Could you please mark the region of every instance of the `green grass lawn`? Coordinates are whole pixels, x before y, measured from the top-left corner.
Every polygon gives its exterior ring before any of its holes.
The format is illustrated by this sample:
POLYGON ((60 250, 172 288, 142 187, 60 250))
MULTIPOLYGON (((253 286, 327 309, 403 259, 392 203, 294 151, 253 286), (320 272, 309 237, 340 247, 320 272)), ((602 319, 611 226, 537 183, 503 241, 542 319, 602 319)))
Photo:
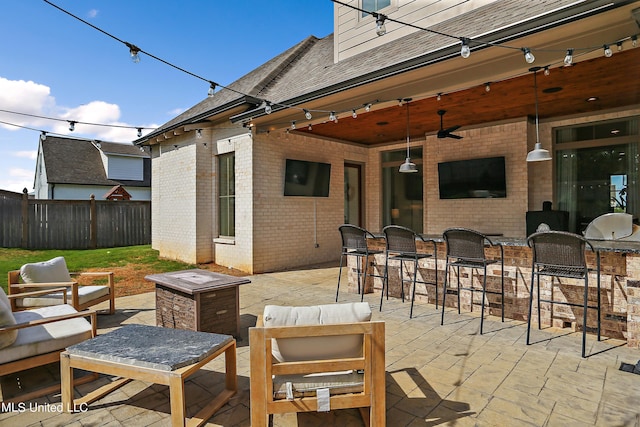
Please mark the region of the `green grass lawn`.
POLYGON ((150 245, 112 248, 89 250, 27 250, 15 248, 0 248, 0 285, 7 291, 7 271, 16 270, 26 263, 44 261, 59 256, 64 256, 70 272, 79 272, 91 269, 101 268, 106 269, 118 267, 134 267, 138 265, 157 273, 195 268, 195 265, 159 258, 158 251, 151 249, 150 245))

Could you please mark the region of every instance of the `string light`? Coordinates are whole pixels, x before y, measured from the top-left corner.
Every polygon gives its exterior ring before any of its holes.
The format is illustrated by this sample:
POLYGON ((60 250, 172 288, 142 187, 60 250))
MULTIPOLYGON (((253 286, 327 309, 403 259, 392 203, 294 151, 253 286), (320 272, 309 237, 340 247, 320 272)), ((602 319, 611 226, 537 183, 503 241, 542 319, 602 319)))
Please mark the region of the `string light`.
POLYGON ((295 130, 296 128, 296 121, 292 121, 291 124, 291 130, 295 130))
MULTIPOLYGON (((389 21, 445 37, 454 38, 462 43, 460 55, 467 58, 470 54, 470 43, 494 47, 522 50, 527 63, 534 63, 535 57, 529 47, 515 47, 504 44, 491 42, 479 39, 455 36, 393 19, 385 15, 375 12, 365 10, 337 0, 331 0, 335 3, 369 14, 376 19, 376 33, 380 36, 386 34, 385 22, 389 21)), ((66 14, 123 44, 127 46, 133 61, 139 61, 139 54, 142 53, 177 70, 209 83, 208 96, 214 96, 216 86, 243 96, 250 96, 250 95, 229 87, 218 84, 145 51, 134 44, 125 41, 78 17, 48 0, 42 0, 46 3, 66 14)), ((302 110, 309 121, 310 119, 311 111, 327 112, 323 110, 310 110, 291 105, 272 102, 268 105, 302 110)), ((624 40, 631 39, 633 48, 637 46, 637 34, 614 42, 620 49, 624 40)), ((603 45, 607 58, 613 54, 608 45, 603 45)), ((574 50, 589 51, 598 47, 577 48, 574 50)), ((266 115, 269 109, 265 107, 266 115)), ((365 106, 365 112, 369 110, 365 106)), ((437 99, 440 100, 440 94, 437 99)))
POLYGON ((142 128, 137 128, 137 136, 138 138, 142 136, 142 128))
POLYGON ((202 129, 196 129, 196 137, 197 139, 201 139, 202 137, 202 129))
POLYGON ((530 64, 534 62, 535 61, 535 57, 532 53, 528 47, 524 47, 523 49, 522 47, 523 54, 524 52, 525 61, 530 64))
POLYGON ((308 127, 308 131, 312 131, 312 124, 309 124, 308 127))
POLYGON ((563 62, 565 66, 571 66, 573 63, 573 51, 575 51, 571 48, 567 49, 566 55, 563 62))
POLYGON ((369 103, 365 105, 365 112, 368 112, 366 113, 370 112, 372 104, 370 103, 369 103))
POLYGON ((606 45, 603 45, 604 52, 604 56, 606 57, 610 57, 614 54, 613 53, 609 45, 605 44, 606 45))
POLYGON ((545 76, 549 76, 550 75, 550 71, 549 66, 545 66, 544 69, 544 74, 545 76))
POLYGON ((489 82, 485 83, 485 90, 486 92, 490 92, 491 88, 491 84, 492 83, 489 82))
POLYGON ((307 120, 311 120, 312 118, 312 114, 308 111, 310 110, 304 109, 303 108, 304 115, 305 113, 305 117, 307 120))
POLYGON ((69 131, 73 132, 75 130, 75 126, 76 122, 74 121, 68 121, 69 125, 69 131))
POLYGON ((337 119, 335 111, 331 111, 330 115, 329 116, 329 121, 337 122, 337 119))
POLYGON ((438 93, 436 99, 438 100, 436 101, 441 101, 442 97, 442 93, 438 93))
POLYGON ((139 54, 140 50, 138 47, 133 44, 126 42, 125 43, 126 46, 129 47, 131 60, 135 63, 139 63, 140 62, 140 58, 139 54))
POLYGON ((352 118, 356 119, 357 117, 357 113, 355 109, 353 109, 352 112, 352 118))
POLYGON ((619 41, 615 44, 617 45, 617 49, 618 51, 622 51, 623 50, 623 46, 621 41, 619 41))
POLYGON ((460 54, 463 58, 467 58, 469 57, 471 53, 469 45, 469 39, 464 37, 460 39, 462 44, 460 54))
POLYGON ((40 140, 45 142, 47 135, 45 131, 42 131, 40 136, 40 140))
POLYGON ((376 20, 376 33, 378 36, 382 36, 386 34, 385 20, 388 18, 384 15, 382 14, 375 14, 376 20))

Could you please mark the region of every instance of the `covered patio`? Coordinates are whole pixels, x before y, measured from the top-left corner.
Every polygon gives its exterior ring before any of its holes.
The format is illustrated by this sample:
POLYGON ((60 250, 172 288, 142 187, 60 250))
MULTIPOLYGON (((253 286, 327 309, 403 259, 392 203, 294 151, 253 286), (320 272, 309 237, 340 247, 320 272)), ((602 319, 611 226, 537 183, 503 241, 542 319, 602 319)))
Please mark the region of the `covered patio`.
MULTIPOLYGON (((608 339, 598 342, 591 336, 587 342, 590 358, 580 358, 580 334, 551 329, 535 330, 533 345, 525 346, 526 323, 492 316, 486 317, 483 335, 479 335, 479 319, 477 313, 456 314, 448 308, 448 321, 440 327, 440 313, 433 304, 416 301, 413 320, 408 317, 409 304, 392 297, 384 303, 383 311, 379 312, 379 293, 364 295, 371 307, 374 319, 386 321, 386 394, 387 425, 423 426, 448 425, 470 426, 521 425, 552 426, 637 426, 640 415, 636 399, 640 392, 640 376, 620 370, 621 364, 636 364, 640 355, 636 349, 627 348, 625 341, 608 339)), ((248 327, 252 327, 266 304, 293 305, 330 304, 334 302, 338 267, 325 265, 315 268, 250 276, 251 283, 240 287, 241 338, 238 342, 237 359, 239 392, 205 424, 213 426, 250 426, 248 327)), ((86 412, 68 414, 59 412, 60 394, 53 394, 27 403, 25 411, 4 411, 0 416, 0 424, 30 426, 89 425, 130 426, 162 426, 171 424, 168 387, 133 381, 115 392, 91 404, 86 412)), ((155 297, 152 292, 118 299, 116 315, 99 316, 99 335, 126 324, 155 324, 155 297)), ((193 415, 224 387, 224 358, 218 358, 204 368, 212 372, 196 374, 186 385, 187 414, 193 415)), ((328 413, 274 416, 274 426, 361 426, 362 422, 357 410, 343 410, 328 413)), ((51 380, 51 372, 40 370, 20 376, 20 382, 25 388, 38 382, 51 380)), ((75 392, 83 395, 111 379, 103 376, 95 382, 78 386, 75 392)), ((360 299, 357 294, 342 292, 340 302, 354 302, 360 299)), ((12 391, 6 377, 2 383, 3 395, 12 391)))

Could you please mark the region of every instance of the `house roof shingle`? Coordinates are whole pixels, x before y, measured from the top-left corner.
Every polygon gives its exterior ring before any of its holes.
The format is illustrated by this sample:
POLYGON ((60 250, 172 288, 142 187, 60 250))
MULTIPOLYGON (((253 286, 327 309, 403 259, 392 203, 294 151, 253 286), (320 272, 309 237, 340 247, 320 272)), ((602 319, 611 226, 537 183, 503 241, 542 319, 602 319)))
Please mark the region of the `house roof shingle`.
MULTIPOLYGON (((492 34, 511 28, 517 28, 514 37, 530 31, 539 31, 541 26, 556 25, 572 15, 572 9, 577 3, 573 0, 547 0, 539 2, 531 2, 527 0, 498 0, 429 28, 438 32, 419 31, 335 63, 334 58, 334 34, 321 39, 311 36, 231 84, 229 88, 244 94, 282 104, 316 92, 320 93, 345 86, 352 82, 356 85, 377 73, 383 76, 385 71, 395 67, 427 65, 427 56, 431 60, 446 48, 454 47, 459 50, 458 36, 488 40, 492 34)), ((244 96, 231 90, 222 89, 212 97, 207 98, 146 136, 135 141, 138 145, 174 127, 204 119, 207 115, 232 102, 241 100, 244 96)), ((596 0, 591 7, 596 11, 600 0, 596 0)), ((252 100, 246 100, 248 109, 258 107, 250 105, 252 100)))
POLYGON ((150 186, 150 168, 149 153, 141 152, 139 148, 133 145, 107 142, 100 142, 101 150, 108 154, 144 157, 144 180, 140 181, 108 179, 104 169, 99 149, 90 140, 76 139, 47 135, 46 139, 41 142, 42 152, 47 175, 48 184, 74 184, 114 186, 119 184, 133 186, 150 186))

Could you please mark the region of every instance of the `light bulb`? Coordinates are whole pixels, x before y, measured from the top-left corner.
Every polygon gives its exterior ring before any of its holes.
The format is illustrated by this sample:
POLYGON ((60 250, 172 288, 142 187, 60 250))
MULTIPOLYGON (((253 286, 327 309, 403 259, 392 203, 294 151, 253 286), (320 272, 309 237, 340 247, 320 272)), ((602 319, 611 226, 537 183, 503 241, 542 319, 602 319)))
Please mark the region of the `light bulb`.
POLYGON ((43 141, 47 140, 46 139, 46 132, 42 131, 40 136, 40 140, 43 141))
POLYGON ((304 109, 303 111, 304 111, 305 116, 307 120, 311 120, 312 119, 312 115, 309 111, 309 110, 304 109))
POLYGON ((142 128, 137 128, 137 137, 141 137, 142 135, 142 128))
POLYGON ((208 96, 210 97, 214 96, 215 92, 215 90, 216 84, 214 82, 210 82, 210 88, 208 90, 208 96))
POLYGON ((638 38, 637 35, 633 35, 632 37, 631 35, 632 46, 633 48, 637 47, 637 42, 638 38))
POLYGON ((623 46, 621 41, 617 42, 617 49, 618 51, 622 51, 623 50, 623 46))
POLYGON ((529 48, 524 48, 522 49, 524 53, 525 61, 530 64, 534 62, 535 61, 535 57, 531 52, 529 48))
POLYGON ((439 101, 440 101, 442 97, 442 94, 440 93, 438 93, 436 98, 438 102, 439 101))
POLYGON ((139 63, 140 61, 139 51, 133 48, 131 48, 130 51, 131 60, 135 63, 139 63))
POLYGON ((365 112, 368 112, 366 113, 370 112, 371 108, 371 104, 369 103, 365 105, 365 112))
POLYGON ((605 57, 610 57, 614 54, 613 53, 609 45, 603 45, 604 53, 605 57))
POLYGON ((271 114, 272 112, 272 108, 270 103, 266 102, 265 105, 264 110, 266 114, 271 114))
POLYGON ((467 58, 469 57, 471 53, 470 48, 468 44, 468 39, 466 38, 462 38, 461 41, 462 44, 460 54, 463 58, 467 58))
POLYGON ((333 122, 337 121, 337 118, 335 112, 332 111, 330 114, 329 119, 331 121, 335 121, 333 122))
POLYGON ((376 23, 376 33, 378 36, 382 36, 387 33, 386 32, 386 28, 384 22, 386 18, 386 16, 380 14, 377 16, 376 23))
POLYGON ((550 75, 550 71, 549 66, 545 66, 544 69, 544 74, 545 76, 549 76, 550 75))
POLYGON ((566 53, 566 55, 564 59, 564 65, 567 66, 571 66, 573 62, 573 49, 568 49, 566 53))
POLYGON ((202 137, 202 129, 196 129, 196 137, 197 139, 201 139, 202 137))
POLYGON ((490 84, 491 83, 486 83, 485 86, 485 90, 486 92, 490 92, 491 89, 490 84))
POLYGON ((296 123, 297 122, 293 121, 291 123, 291 130, 295 130, 296 128, 296 123))
POLYGON ((308 127, 308 131, 312 131, 312 124, 309 124, 308 127))
POLYGON ((357 113, 355 109, 353 109, 352 112, 352 116, 355 120, 357 117, 357 113))
POLYGON ((75 130, 75 123, 77 122, 73 121, 69 121, 69 131, 71 131, 71 132, 75 130))

